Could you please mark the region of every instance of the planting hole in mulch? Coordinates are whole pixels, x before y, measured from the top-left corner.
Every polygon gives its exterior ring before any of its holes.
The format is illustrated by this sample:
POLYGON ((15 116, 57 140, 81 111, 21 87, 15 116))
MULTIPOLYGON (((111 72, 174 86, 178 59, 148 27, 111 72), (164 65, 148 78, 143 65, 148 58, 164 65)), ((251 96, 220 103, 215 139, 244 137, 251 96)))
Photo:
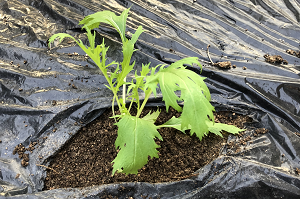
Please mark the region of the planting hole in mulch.
MULTIPOLYGON (((159 159, 153 158, 141 169, 137 175, 128 175, 117 173, 112 177, 112 165, 111 163, 117 154, 114 145, 117 135, 117 126, 114 125, 115 121, 111 118, 112 112, 108 109, 97 119, 79 130, 52 159, 47 171, 47 175, 45 182, 44 190, 72 187, 72 188, 123 182, 148 182, 152 183, 174 181, 181 180, 193 176, 194 172, 218 157, 220 150, 225 144, 228 137, 228 133, 223 133, 224 138, 215 135, 211 133, 200 141, 195 135, 190 136, 172 128, 162 128, 158 130, 163 138, 163 141, 156 140, 157 144, 162 148, 158 148, 159 154, 159 159)), ((243 129, 243 124, 252 120, 247 116, 242 116, 229 112, 220 112, 215 114, 216 122, 220 122, 232 124, 243 129)), ((168 114, 163 106, 160 115, 155 124, 163 124, 174 115, 177 117, 181 114, 170 108, 168 114)), ((153 109, 146 107, 144 111, 143 115, 147 114, 150 110, 154 111, 158 108, 153 109)))

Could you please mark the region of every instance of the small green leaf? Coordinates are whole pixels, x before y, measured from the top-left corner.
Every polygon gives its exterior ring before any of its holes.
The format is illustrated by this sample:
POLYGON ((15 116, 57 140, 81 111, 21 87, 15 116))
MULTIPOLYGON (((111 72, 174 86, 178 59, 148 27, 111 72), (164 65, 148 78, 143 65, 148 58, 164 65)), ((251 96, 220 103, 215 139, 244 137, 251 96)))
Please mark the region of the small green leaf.
POLYGON ((100 24, 101 23, 106 23, 114 27, 118 32, 119 33, 123 43, 124 42, 126 41, 125 33, 126 29, 126 23, 128 15, 129 9, 125 9, 120 16, 116 16, 116 14, 112 12, 107 10, 95 13, 87 16, 82 20, 81 20, 79 24, 84 24, 83 28, 93 30, 91 29, 98 28, 100 24))
POLYGON ((247 130, 245 129, 241 129, 232 125, 229 125, 221 123, 215 123, 209 122, 208 125, 209 126, 209 130, 210 132, 220 136, 223 137, 221 133, 222 129, 223 130, 227 132, 235 135, 240 133, 241 132, 247 130))
POLYGON ((51 43, 57 38, 61 38, 59 40, 59 43, 62 42, 63 39, 66 38, 70 38, 77 42, 78 44, 78 42, 75 38, 68 34, 64 33, 58 33, 53 35, 49 38, 48 42, 48 46, 49 48, 51 47, 51 43))
POLYGON ((146 81, 145 88, 148 88, 149 87, 152 91, 155 97, 157 96, 156 90, 158 87, 158 83, 159 83, 157 74, 155 74, 155 72, 159 67, 162 68, 166 66, 165 64, 160 64, 155 67, 151 69, 151 73, 150 75, 146 77, 146 81))
POLYGON ((137 104, 137 109, 141 108, 140 107, 140 103, 139 96, 140 95, 139 90, 140 89, 144 91, 145 83, 144 79, 146 76, 150 71, 149 67, 150 63, 146 65, 142 64, 142 72, 141 70, 140 75, 141 76, 137 75, 137 70, 135 73, 135 77, 136 81, 134 84, 133 79, 129 84, 128 91, 127 89, 127 93, 128 95, 131 91, 131 100, 137 104))
POLYGON ((160 112, 159 108, 157 111, 151 114, 151 110, 146 116, 143 117, 143 121, 144 120, 154 123, 158 117, 160 113, 160 112))
POLYGON ((180 117, 178 118, 177 119, 174 115, 172 118, 165 123, 161 125, 158 126, 158 128, 167 127, 174 128, 184 133, 186 132, 184 131, 190 129, 190 127, 188 128, 181 129, 181 125, 182 121, 180 117))
POLYGON ((128 174, 137 174, 138 170, 142 168, 148 161, 148 156, 158 158, 158 151, 155 149, 160 146, 155 143, 154 138, 156 137, 162 140, 162 138, 154 124, 153 119, 149 121, 146 117, 147 120, 128 115, 124 115, 121 119, 117 124, 118 128, 118 136, 115 143, 116 149, 120 148, 120 150, 117 156, 113 161, 113 167, 112 176, 116 171, 128 174))
POLYGON ((132 71, 135 64, 135 61, 134 63, 130 65, 131 58, 134 51, 134 45, 136 42, 138 38, 143 31, 144 31, 140 25, 134 34, 133 34, 131 39, 129 40, 126 39, 125 43, 124 41, 123 44, 122 50, 123 52, 123 60, 121 64, 122 66, 122 72, 121 70, 120 76, 118 80, 118 86, 119 86, 123 85, 124 81, 124 78, 128 75, 130 71, 132 71))

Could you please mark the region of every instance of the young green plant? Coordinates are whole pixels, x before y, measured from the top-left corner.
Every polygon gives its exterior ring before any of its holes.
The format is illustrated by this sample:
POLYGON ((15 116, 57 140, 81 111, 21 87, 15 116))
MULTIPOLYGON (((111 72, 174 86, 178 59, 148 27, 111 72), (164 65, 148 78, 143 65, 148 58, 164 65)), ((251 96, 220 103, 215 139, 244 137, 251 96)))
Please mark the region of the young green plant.
POLYGON ((103 11, 92 14, 84 18, 79 24, 83 24, 82 28, 86 30, 86 34, 89 41, 89 46, 85 46, 81 40, 77 40, 69 34, 59 33, 52 36, 49 40, 49 47, 56 38, 60 38, 60 42, 67 37, 73 39, 82 49, 96 64, 102 72, 108 83, 107 87, 113 92, 112 108, 116 102, 121 114, 113 116, 118 119, 116 124, 118 127, 118 136, 115 142, 115 148, 119 150, 117 157, 113 161, 113 167, 112 176, 116 171, 128 174, 136 174, 147 162, 149 156, 158 158, 158 152, 157 150, 160 146, 155 143, 154 138, 163 139, 157 130, 163 127, 170 127, 178 129, 184 133, 189 129, 190 135, 196 134, 200 140, 210 132, 222 136, 221 131, 223 130, 233 134, 237 134, 243 130, 231 125, 219 123, 215 123, 213 114, 214 108, 210 103, 211 98, 210 93, 202 77, 190 70, 186 69, 185 65, 197 65, 202 69, 201 65, 196 57, 185 58, 174 63, 168 66, 164 65, 159 65, 150 69, 150 63, 142 66, 140 74, 135 71, 135 78, 130 82, 126 82, 126 77, 133 69, 135 62, 130 64, 132 55, 135 50, 134 45, 143 31, 140 25, 130 39, 125 37, 126 25, 129 9, 125 9, 119 17, 110 11, 103 11), (113 62, 106 64, 106 55, 109 47, 106 47, 103 40, 102 44, 95 46, 95 39, 96 33, 91 30, 99 27, 100 23, 105 23, 110 25, 116 29, 121 38, 122 44, 123 60, 121 63, 113 62), (159 86, 168 112, 170 106, 182 113, 179 118, 173 117, 163 125, 157 126, 154 124, 160 113, 158 110, 143 117, 140 116, 151 94, 157 95, 156 91, 159 86), (129 114, 134 102, 138 111, 136 116, 129 114), (107 72, 107 68, 112 65, 117 69, 111 73, 107 72), (144 91, 145 95, 144 100, 140 103, 140 91, 144 91), (119 98, 118 93, 123 85, 123 95, 119 98), (127 98, 125 96, 125 85, 128 85, 127 98), (184 107, 179 106, 178 101, 184 102, 184 107), (126 100, 130 102, 128 109, 126 105, 126 100))

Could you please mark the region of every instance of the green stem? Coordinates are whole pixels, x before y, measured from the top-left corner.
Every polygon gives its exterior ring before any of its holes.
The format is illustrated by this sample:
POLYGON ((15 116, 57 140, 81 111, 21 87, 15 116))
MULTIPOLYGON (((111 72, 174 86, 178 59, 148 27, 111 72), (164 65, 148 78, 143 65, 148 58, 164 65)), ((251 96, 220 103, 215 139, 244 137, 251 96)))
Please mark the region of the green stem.
POLYGON ((145 99, 144 99, 142 104, 138 111, 137 115, 136 116, 138 119, 141 113, 142 113, 143 109, 147 102, 152 92, 153 91, 149 88, 150 89, 146 90, 145 95, 145 99))
MULTIPOLYGON (((114 88, 110 81, 110 79, 107 74, 103 73, 103 70, 102 72, 103 74, 109 84, 109 86, 111 89, 114 95, 115 100, 116 99, 119 109, 120 110, 122 110, 122 106, 121 106, 118 98, 117 93, 114 88)), ((114 104, 111 105, 114 106, 114 104)))
POLYGON ((126 83, 125 85, 126 81, 126 77, 124 78, 123 91, 123 102, 125 105, 126 101, 124 100, 126 100, 125 96, 126 98, 126 83))
POLYGON ((113 97, 112 106, 112 110, 114 119, 117 124, 117 120, 116 120, 114 106, 115 96, 113 97))
POLYGON ((132 106, 134 100, 132 98, 130 105, 128 109, 128 111, 129 113, 132 106))
MULTIPOLYGON (((110 78, 109 78, 107 73, 102 70, 102 68, 105 69, 106 67, 106 63, 105 65, 106 59, 106 57, 105 59, 107 48, 106 50, 104 43, 104 39, 102 45, 103 45, 102 49, 103 47, 102 56, 102 63, 101 61, 102 67, 99 67, 107 81, 108 82, 111 89, 114 95, 115 100, 116 99, 120 112, 122 109, 120 108, 122 108, 119 101, 117 94, 117 91, 116 91, 114 86, 113 86, 110 78)), ((113 107, 114 105, 114 101, 112 105, 113 107)))

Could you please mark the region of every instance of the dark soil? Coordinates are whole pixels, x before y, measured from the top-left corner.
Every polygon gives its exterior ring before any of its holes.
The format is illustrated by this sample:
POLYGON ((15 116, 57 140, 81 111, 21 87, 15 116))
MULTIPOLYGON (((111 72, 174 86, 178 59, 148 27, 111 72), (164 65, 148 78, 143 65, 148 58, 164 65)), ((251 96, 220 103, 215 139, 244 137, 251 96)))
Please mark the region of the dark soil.
MULTIPOLYGON (((162 147, 158 149, 160 159, 153 158, 139 171, 138 175, 127 175, 118 173, 112 176, 112 165, 111 163, 117 154, 114 145, 117 135, 117 128, 114 124, 114 119, 109 118, 113 114, 108 110, 94 121, 85 127, 81 128, 78 132, 57 154, 53 159, 48 167, 44 190, 71 187, 84 187, 119 182, 149 182, 154 183, 181 180, 193 176, 194 172, 214 160, 219 154, 220 150, 226 143, 228 135, 224 132, 224 138, 215 135, 211 133, 200 141, 195 135, 191 136, 184 134, 176 129, 166 128, 158 129, 163 138, 163 141, 155 141, 162 147)), ((250 121, 250 118, 233 114, 229 112, 221 112, 215 115, 216 122, 230 123, 243 129, 243 123, 250 121)), ((161 125, 174 115, 179 116, 179 113, 172 109, 167 114, 164 107, 156 123, 161 125)), ((145 108, 144 115, 152 109, 145 108)))

